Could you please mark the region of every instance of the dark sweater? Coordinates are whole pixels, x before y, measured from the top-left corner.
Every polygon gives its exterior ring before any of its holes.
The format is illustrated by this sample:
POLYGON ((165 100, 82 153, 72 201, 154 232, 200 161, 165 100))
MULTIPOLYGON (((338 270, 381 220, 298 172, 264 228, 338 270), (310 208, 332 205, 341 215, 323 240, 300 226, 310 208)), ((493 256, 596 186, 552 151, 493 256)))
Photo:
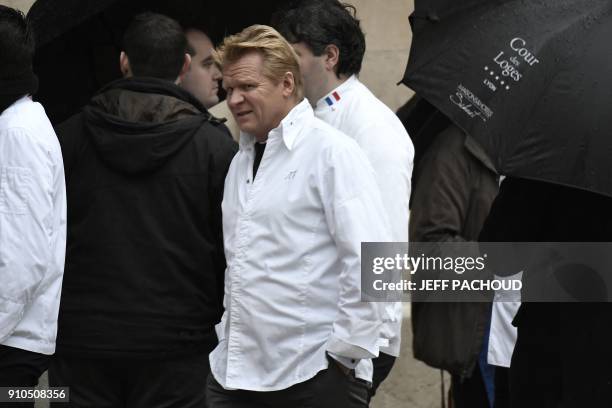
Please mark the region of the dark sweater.
POLYGON ((174 355, 212 349, 216 343, 213 327, 221 317, 225 262, 223 252, 221 218, 221 203, 224 178, 237 147, 235 143, 215 127, 217 123, 193 97, 170 82, 142 78, 116 81, 100 91, 83 111, 58 127, 57 131, 63 151, 66 172, 68 204, 68 234, 66 263, 58 331, 57 352, 99 356, 116 355, 140 357, 174 355))

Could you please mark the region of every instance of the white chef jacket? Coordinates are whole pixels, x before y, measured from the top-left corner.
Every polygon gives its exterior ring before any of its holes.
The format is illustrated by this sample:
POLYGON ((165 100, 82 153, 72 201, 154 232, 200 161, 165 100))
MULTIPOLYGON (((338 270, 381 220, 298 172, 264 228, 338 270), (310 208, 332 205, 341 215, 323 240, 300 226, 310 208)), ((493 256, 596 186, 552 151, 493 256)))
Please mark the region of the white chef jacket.
MULTIPOLYGON (((335 89, 318 101, 315 106, 315 116, 338 129, 355 140, 368 158, 376 174, 376 181, 381 192, 385 211, 390 221, 393 242, 408 242, 409 199, 411 194, 411 178, 413 169, 414 149, 412 142, 405 128, 396 115, 353 75, 335 89)), ((380 347, 381 352, 395 356, 399 355, 401 343, 402 306, 400 302, 388 305, 388 315, 383 330, 383 337, 387 337, 389 345, 380 347)))
POLYGON ((389 239, 389 229, 371 167, 355 142, 315 117, 307 100, 303 100, 269 133, 266 148, 256 176, 253 181, 254 139, 250 134, 241 133, 239 152, 233 160, 226 179, 223 203, 223 228, 227 267, 225 283, 225 313, 216 329, 220 342, 210 357, 212 375, 224 388, 263 391, 281 390, 310 379, 328 366, 326 352, 354 360, 377 356, 381 316, 377 304, 361 302, 360 283, 360 246, 362 241, 385 241, 389 239))
POLYGON ((66 238, 66 195, 62 156, 58 140, 42 106, 25 96, 5 110, 0 117, 0 344, 43 354, 54 354, 58 313, 64 265, 66 238))

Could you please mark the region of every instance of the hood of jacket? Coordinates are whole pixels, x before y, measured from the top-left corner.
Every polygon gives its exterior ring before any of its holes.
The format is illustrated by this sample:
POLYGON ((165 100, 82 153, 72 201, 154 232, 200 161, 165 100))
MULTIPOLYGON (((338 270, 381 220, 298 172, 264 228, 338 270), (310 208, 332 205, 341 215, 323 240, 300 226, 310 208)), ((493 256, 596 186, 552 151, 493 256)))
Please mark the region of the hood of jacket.
POLYGON ((113 169, 125 173, 138 173, 152 171, 161 166, 195 136, 205 123, 216 121, 195 97, 171 82, 153 78, 130 78, 118 80, 101 89, 84 109, 84 126, 102 160, 113 169))

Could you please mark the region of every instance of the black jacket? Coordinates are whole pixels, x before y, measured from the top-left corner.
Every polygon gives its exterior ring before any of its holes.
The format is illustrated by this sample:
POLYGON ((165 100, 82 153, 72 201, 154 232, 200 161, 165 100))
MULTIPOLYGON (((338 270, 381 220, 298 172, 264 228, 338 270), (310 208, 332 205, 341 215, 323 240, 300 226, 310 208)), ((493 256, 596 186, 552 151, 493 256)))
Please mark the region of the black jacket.
MULTIPOLYGON (((455 126, 449 126, 432 140, 415 170, 410 228, 410 242, 453 242, 476 241, 498 190, 497 176, 493 166, 480 147, 455 126)), ((441 303, 437 302, 413 302, 412 307, 413 345, 414 357, 431 366, 447 370, 452 374, 462 377, 471 376, 484 340, 490 316, 490 304, 486 302, 441 303)))
POLYGON ((222 245, 221 202, 225 175, 237 148, 235 143, 217 128, 218 124, 195 98, 172 83, 156 79, 141 78, 116 81, 100 91, 81 112, 58 127, 57 131, 63 151, 67 183, 68 209, 68 234, 66 263, 59 322, 57 352, 96 355, 157 356, 182 354, 212 348, 216 343, 213 328, 222 314, 223 283, 225 264, 222 245))

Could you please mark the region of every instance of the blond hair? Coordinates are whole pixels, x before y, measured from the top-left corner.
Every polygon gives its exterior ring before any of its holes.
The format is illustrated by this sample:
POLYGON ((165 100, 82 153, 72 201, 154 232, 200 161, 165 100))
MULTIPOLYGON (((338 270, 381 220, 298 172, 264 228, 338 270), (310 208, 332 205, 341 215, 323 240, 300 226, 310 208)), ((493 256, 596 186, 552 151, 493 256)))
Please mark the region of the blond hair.
POLYGON ((293 73, 295 87, 294 94, 299 102, 304 97, 304 91, 298 57, 292 46, 286 41, 284 37, 273 28, 265 25, 253 25, 236 34, 226 37, 218 48, 212 52, 215 61, 221 68, 235 62, 246 54, 252 52, 259 52, 264 58, 263 74, 275 84, 279 83, 287 72, 293 73))

